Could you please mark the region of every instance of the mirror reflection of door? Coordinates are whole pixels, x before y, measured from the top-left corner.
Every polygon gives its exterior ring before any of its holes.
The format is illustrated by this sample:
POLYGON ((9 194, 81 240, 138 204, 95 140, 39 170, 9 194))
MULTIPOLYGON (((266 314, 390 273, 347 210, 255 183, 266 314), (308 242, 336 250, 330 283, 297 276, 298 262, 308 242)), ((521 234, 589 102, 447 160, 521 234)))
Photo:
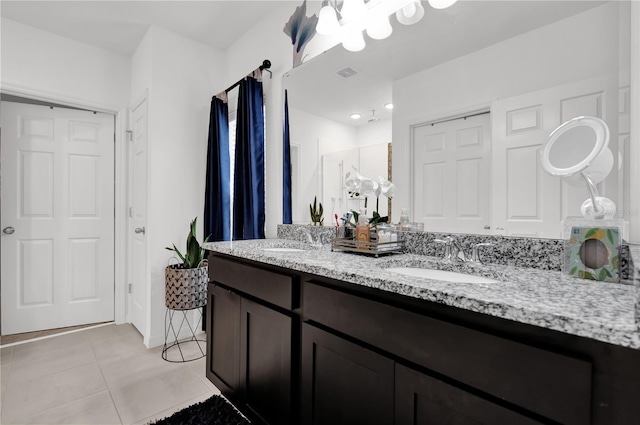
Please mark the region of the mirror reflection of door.
POLYGON ((485 234, 490 233, 490 182, 489 167, 491 154, 490 113, 483 113, 478 115, 415 126, 412 135, 413 165, 413 197, 412 220, 425 223, 425 228, 447 232, 485 234))

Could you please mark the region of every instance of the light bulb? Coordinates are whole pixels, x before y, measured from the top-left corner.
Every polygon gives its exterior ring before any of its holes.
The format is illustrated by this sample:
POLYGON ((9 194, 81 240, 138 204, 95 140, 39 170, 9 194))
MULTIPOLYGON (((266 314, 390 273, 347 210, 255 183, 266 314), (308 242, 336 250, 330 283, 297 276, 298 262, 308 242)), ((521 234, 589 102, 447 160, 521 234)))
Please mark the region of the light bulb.
POLYGON ((363 0, 344 0, 340 13, 344 21, 346 22, 362 18, 367 14, 367 8, 363 0))
POLYGON ((411 25, 416 23, 421 20, 424 15, 424 9, 419 0, 413 2, 406 6, 396 12, 397 21, 404 25, 411 25))
POLYGON ((373 39, 380 40, 384 39, 390 36, 393 30, 388 17, 380 13, 376 13, 371 15, 369 22, 367 24, 367 35, 373 39))
POLYGON ((434 8, 435 9, 442 9, 447 8, 451 6, 458 1, 456 0, 428 0, 430 6, 434 8))
POLYGON ((355 30, 357 31, 352 31, 343 34, 342 40, 342 44, 345 49, 354 52, 360 51, 364 49, 366 44, 361 30, 355 30))
POLYGON ((326 5, 320 10, 319 14, 318 23, 316 27, 317 32, 322 35, 328 35, 335 34, 339 29, 340 25, 338 21, 336 12, 334 8, 330 5, 326 5))
POLYGON ((350 116, 350 118, 356 120, 361 118, 361 114, 357 113, 352 113, 350 116))

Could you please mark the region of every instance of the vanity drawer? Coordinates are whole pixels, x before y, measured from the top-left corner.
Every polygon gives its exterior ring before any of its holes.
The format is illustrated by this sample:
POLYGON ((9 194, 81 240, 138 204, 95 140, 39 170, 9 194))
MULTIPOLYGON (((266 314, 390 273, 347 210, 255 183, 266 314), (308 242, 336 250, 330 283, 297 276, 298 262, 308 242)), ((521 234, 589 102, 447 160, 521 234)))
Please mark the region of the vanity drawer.
POLYGON ((216 282, 236 290, 255 297, 288 310, 292 310, 296 304, 294 298, 294 278, 291 276, 252 266, 217 256, 213 254, 209 256, 208 264, 209 276, 210 281, 216 282))
POLYGON ((420 366, 547 418, 566 424, 581 424, 590 423, 592 364, 585 361, 440 320, 309 282, 304 282, 302 307, 304 319, 318 323, 407 360, 420 366))

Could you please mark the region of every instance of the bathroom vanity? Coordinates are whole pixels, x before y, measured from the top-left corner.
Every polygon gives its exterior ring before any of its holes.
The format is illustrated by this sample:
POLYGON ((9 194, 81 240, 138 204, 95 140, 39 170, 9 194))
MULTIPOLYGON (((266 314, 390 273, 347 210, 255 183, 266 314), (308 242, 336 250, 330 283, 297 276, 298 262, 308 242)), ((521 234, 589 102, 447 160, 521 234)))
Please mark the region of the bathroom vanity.
POLYGON ((494 283, 447 282, 401 275, 388 270, 395 267, 447 268, 438 258, 407 254, 377 258, 310 248, 294 241, 270 240, 209 243, 205 247, 210 250, 207 322, 207 376, 254 424, 382 424, 626 424, 640 423, 640 336, 634 317, 634 286, 568 278, 557 272, 499 266, 465 265, 462 271, 498 280, 494 283))

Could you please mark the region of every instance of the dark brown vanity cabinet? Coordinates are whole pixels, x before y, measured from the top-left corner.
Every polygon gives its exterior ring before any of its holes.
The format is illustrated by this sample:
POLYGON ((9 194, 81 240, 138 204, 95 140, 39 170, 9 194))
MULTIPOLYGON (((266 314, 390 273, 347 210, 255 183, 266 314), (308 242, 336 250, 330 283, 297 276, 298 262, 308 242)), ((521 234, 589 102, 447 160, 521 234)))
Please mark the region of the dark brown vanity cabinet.
POLYGON ((208 261, 211 279, 209 286, 207 376, 255 424, 346 425, 444 425, 617 424, 621 425, 640 424, 640 378, 640 351, 392 293, 213 253, 208 261))
POLYGON ((394 362, 389 359, 332 334, 305 323, 302 327, 302 377, 301 381, 302 397, 302 424, 327 425, 349 424, 388 425, 393 423, 393 392, 394 362))
POLYGON ((208 293, 207 330, 207 377, 255 423, 282 425, 297 423, 292 420, 292 399, 293 383, 292 357, 293 317, 279 307, 259 300, 255 296, 274 297, 273 286, 284 285, 292 286, 291 276, 265 274, 266 271, 216 258, 209 262, 210 278, 208 293), (230 276, 226 273, 230 269, 234 269, 236 274, 230 276), (246 292, 240 291, 237 287, 242 287, 246 292), (240 284, 233 285, 240 279, 240 284), (265 279, 257 281, 252 279, 265 279))
POLYGON ((438 424, 477 425, 515 424, 529 425, 540 424, 540 422, 498 405, 432 377, 396 363, 395 368, 395 396, 394 425, 427 425, 438 424))

